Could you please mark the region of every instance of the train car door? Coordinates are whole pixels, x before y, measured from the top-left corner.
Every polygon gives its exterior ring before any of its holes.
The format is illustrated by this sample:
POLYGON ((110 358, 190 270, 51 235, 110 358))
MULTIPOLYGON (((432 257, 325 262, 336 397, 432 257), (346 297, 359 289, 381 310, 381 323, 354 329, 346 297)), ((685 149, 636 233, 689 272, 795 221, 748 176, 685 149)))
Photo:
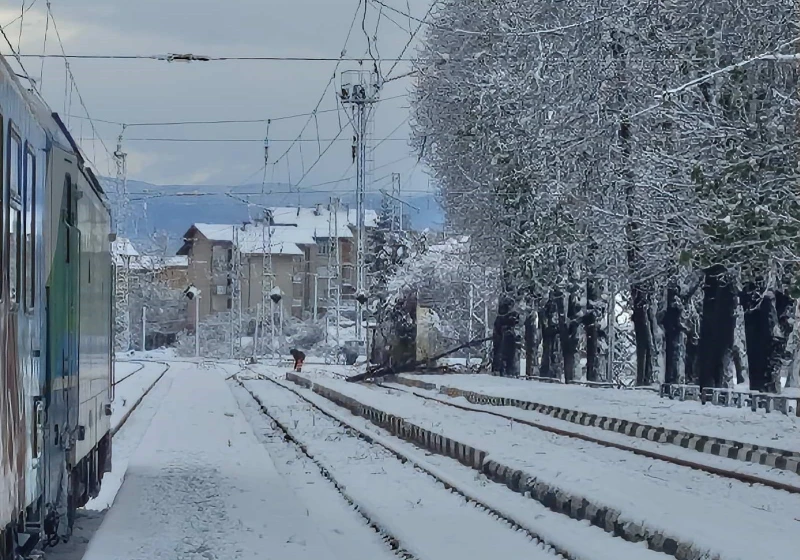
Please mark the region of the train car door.
POLYGON ((64 152, 54 149, 52 156, 54 161, 50 168, 53 173, 50 183, 48 225, 51 237, 48 248, 49 269, 47 273, 46 295, 47 317, 47 382, 49 398, 47 408, 47 441, 46 448, 48 475, 47 500, 49 506, 45 524, 48 535, 66 535, 72 522, 72 509, 68 501, 73 492, 70 483, 69 469, 74 465, 75 442, 81 437, 78 424, 79 398, 78 356, 79 335, 77 287, 80 262, 78 253, 80 245, 79 234, 75 226, 77 217, 76 186, 72 178, 75 170, 74 163, 64 152))

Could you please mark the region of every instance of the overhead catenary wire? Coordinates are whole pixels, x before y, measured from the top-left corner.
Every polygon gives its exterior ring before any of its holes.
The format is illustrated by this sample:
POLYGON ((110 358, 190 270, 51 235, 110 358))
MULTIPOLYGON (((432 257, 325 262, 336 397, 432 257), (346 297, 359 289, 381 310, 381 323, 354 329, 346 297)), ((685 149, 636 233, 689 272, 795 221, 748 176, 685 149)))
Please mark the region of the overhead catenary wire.
POLYGON ((0 31, 11 52, 19 65, 24 75, 29 82, 33 90, 38 94, 39 92, 37 88, 35 80, 31 76, 30 74, 24 66, 21 59, 20 55, 14 47, 6 32, 4 27, 0 26, 0 31))
MULTIPOLYGON (((97 130, 95 123, 90 114, 76 81, 69 64, 65 61, 65 67, 73 88, 78 97, 79 102, 83 109, 90 124, 93 134, 100 142, 110 159, 108 160, 109 166, 108 173, 111 174, 110 161, 114 159, 114 154, 108 147, 102 137, 97 130)), ((48 18, 52 21, 54 31, 56 35, 62 54, 66 56, 64 45, 53 13, 51 4, 48 0, 47 7, 48 18)), ((92 165, 96 168, 98 167, 95 162, 91 161, 92 165)))
MULTIPOLYGON (((263 165, 247 178, 235 185, 221 187, 221 189, 227 189, 228 191, 221 190, 217 192, 178 191, 172 192, 162 190, 156 191, 142 190, 131 194, 138 197, 130 200, 138 200, 173 197, 179 198, 186 197, 222 196, 227 192, 245 186, 248 181, 263 171, 263 165)), ((311 193, 341 192, 341 190, 324 191, 312 190, 317 187, 333 185, 337 185, 341 182, 355 180, 355 175, 346 176, 355 164, 351 163, 339 179, 326 181, 305 186, 304 192, 311 193)), ((240 196, 261 196, 265 194, 298 194, 297 189, 286 191, 272 191, 265 193, 260 191, 234 193, 240 196)), ((411 158, 413 156, 407 155, 376 167, 375 170, 391 167, 403 161, 411 158)), ((377 184, 391 177, 391 173, 375 179, 374 183, 377 184)), ((417 192, 408 189, 403 192, 417 192)), ((288 188, 294 188, 289 183, 288 188)))
MULTIPOLYGON (((130 128, 139 127, 153 127, 207 125, 242 124, 265 124, 269 122, 276 122, 305 117, 315 117, 315 111, 266 118, 242 119, 200 120, 168 121, 134 122, 124 122, 115 120, 101 119, 92 119, 96 122, 130 128)), ((320 110, 316 111, 316 115, 344 111, 342 107, 320 110)), ((377 101, 387 101, 406 98, 406 93, 385 98, 377 101)), ((87 119, 87 117, 78 115, 70 115, 70 118, 87 119)))
MULTIPOLYGON (((155 138, 125 138, 126 142, 158 142, 181 143, 264 143, 264 138, 155 138)), ((351 142, 351 139, 347 138, 335 137, 337 138, 319 139, 315 138, 295 139, 286 138, 282 139, 269 139, 270 143, 280 143, 295 142, 299 143, 338 142, 351 142)), ((377 139, 378 143, 375 147, 385 142, 394 141, 408 141, 407 137, 386 137, 377 139)), ((79 140, 85 140, 88 138, 79 138, 79 140)), ((405 121, 398 127, 405 123, 405 121)))
MULTIPOLYGON (((298 134, 297 139, 301 138, 307 128, 310 124, 322 104, 329 89, 335 80, 337 71, 347 52, 347 46, 349 42, 363 2, 368 0, 359 0, 350 23, 342 49, 331 76, 317 102, 315 107, 311 112, 303 127, 298 134)), ((276 164, 288 155, 295 143, 291 143, 287 149, 275 160, 274 164, 276 164)), ((337 105, 337 110, 340 108, 337 105)))
POLYGON ((20 23, 19 25, 18 40, 17 49, 18 53, 21 50, 22 38, 24 26, 24 18, 26 11, 25 0, 21 0, 21 6, 19 19, 20 23))
MULTIPOLYGON (((404 46, 398 58, 398 59, 402 59, 408 49, 418 34, 424 24, 427 20, 436 4, 435 0, 430 5, 427 11, 413 32, 411 32, 408 40, 404 46)), ((388 81, 399 62, 396 61, 390 68, 386 76, 388 81)), ((409 17, 409 25, 411 21, 409 17)))
MULTIPOLYGON (((17 16, 13 19, 6 23, 1 26, 4 27, 8 27, 21 20, 24 20, 24 16, 28 13, 39 0, 32 0, 32 2, 26 7, 28 8, 24 8, 21 14, 17 16)), ((24 5, 24 0, 23 1, 23 7, 24 5)))
MULTIPOLYGON (((358 57, 313 56, 267 55, 213 56, 186 54, 156 54, 152 55, 140 54, 83 54, 33 53, 20 53, 19 56, 23 58, 42 58, 88 60, 142 60, 174 62, 231 62, 235 61, 246 62, 317 62, 321 63, 330 62, 363 62, 372 58, 358 57)), ((376 58, 377 62, 393 63, 398 62, 414 62, 413 58, 408 57, 403 59, 385 58, 376 58)))

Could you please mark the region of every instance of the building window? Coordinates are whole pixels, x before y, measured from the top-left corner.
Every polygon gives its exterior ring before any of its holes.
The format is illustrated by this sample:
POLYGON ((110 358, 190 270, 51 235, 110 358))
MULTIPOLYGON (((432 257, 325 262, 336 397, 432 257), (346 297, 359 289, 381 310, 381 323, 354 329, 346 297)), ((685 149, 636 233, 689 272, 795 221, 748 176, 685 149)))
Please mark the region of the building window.
POLYGON ((27 310, 33 310, 35 306, 36 286, 36 212, 36 186, 37 182, 36 165, 36 159, 29 146, 25 155, 25 181, 24 204, 25 226, 25 283, 26 305, 27 310))
POLYGON ((329 239, 320 239, 317 245, 317 255, 326 255, 330 254, 331 250, 331 245, 329 239))

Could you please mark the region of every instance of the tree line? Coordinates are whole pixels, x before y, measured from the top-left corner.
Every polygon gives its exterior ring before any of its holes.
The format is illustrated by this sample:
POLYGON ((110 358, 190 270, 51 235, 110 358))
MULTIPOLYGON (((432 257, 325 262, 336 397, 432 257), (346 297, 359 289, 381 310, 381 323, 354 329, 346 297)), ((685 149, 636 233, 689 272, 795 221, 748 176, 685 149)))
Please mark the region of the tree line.
POLYGON ((780 392, 800 290, 798 271, 800 208, 798 197, 798 8, 793 0, 670 1, 440 0, 433 9, 415 65, 416 86, 412 94, 413 144, 434 175, 450 226, 468 235, 475 258, 501 271, 494 367, 499 374, 516 375, 519 331, 531 356, 541 355, 541 361, 527 360, 529 372, 572 380, 581 375, 580 355, 584 355, 586 380, 604 381, 609 308, 623 298, 636 336, 636 384, 696 382, 703 387, 724 387, 748 377, 751 390, 780 392))

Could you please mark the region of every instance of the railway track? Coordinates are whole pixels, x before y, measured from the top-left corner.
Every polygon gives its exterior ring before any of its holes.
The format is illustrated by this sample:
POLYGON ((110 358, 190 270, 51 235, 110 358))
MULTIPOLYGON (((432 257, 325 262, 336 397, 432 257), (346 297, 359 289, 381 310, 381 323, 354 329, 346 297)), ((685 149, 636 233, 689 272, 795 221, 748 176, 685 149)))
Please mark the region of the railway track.
POLYGON ((606 438, 596 437, 573 430, 569 430, 538 422, 490 410, 473 405, 466 405, 454 402, 441 398, 423 394, 410 388, 401 387, 394 384, 390 386, 383 383, 375 383, 374 385, 388 390, 402 392, 418 398, 461 410, 487 415, 532 427, 545 432, 580 440, 628 452, 651 459, 662 461, 753 485, 757 484, 794 494, 800 495, 800 485, 787 483, 744 472, 727 469, 706 463, 686 459, 665 453, 612 441, 606 438))
POLYGON ((142 371, 147 363, 154 363, 164 366, 164 369, 137 399, 134 403, 126 412, 117 424, 111 431, 111 437, 115 436, 143 401, 144 399, 167 373, 170 368, 170 364, 164 361, 148 360, 136 360, 127 363, 137 362, 142 366, 139 369, 129 374, 115 383, 115 385, 142 371))
MULTIPOLYGON (((437 495, 432 497, 430 488, 423 494, 425 500, 440 499, 442 494, 447 494, 447 500, 457 499, 456 515, 465 502, 481 513, 475 518, 477 512, 473 512, 471 522, 462 520, 461 526, 467 529, 459 535, 459 539, 476 540, 471 546, 465 546, 466 551, 491 537, 486 533, 493 533, 501 539, 513 539, 512 535, 524 535, 529 542, 530 550, 520 553, 529 558, 564 558, 572 560, 595 560, 617 558, 664 558, 661 554, 616 538, 595 527, 590 527, 550 511, 504 489, 500 489, 499 499, 488 500, 476 490, 474 473, 463 467, 465 477, 454 477, 420 458, 416 453, 350 421, 334 410, 307 397, 297 390, 269 377, 260 376, 256 379, 267 381, 273 394, 275 387, 294 403, 292 410, 305 409, 313 412, 318 423, 324 418, 328 425, 348 434, 350 440, 357 439, 364 452, 380 453, 414 470, 414 483, 407 488, 409 496, 415 495, 415 485, 421 484, 427 487, 434 483, 437 495), (518 498, 527 516, 537 519, 540 525, 558 526, 564 532, 555 538, 540 533, 526 520, 510 514, 502 507, 518 498), (587 547, 587 543, 603 543, 599 546, 587 547), (579 546, 566 546, 571 540, 579 546), (474 484, 464 483, 465 478, 474 484), (549 517, 542 523, 542 516, 549 517)), ((393 550, 403 551, 398 555, 412 554, 406 558, 423 556, 415 551, 412 543, 405 542, 388 528, 394 525, 394 519, 382 522, 373 517, 374 510, 361 504, 359 496, 350 494, 347 489, 355 487, 337 479, 341 472, 329 464, 329 458, 315 448, 296 413, 279 413, 280 407, 265 401, 263 391, 257 394, 246 380, 238 375, 234 380, 254 399, 263 414, 305 455, 311 459, 323 475, 336 486, 342 495, 367 521, 371 527, 383 535, 393 550)), ((459 525, 451 516, 447 525, 459 525)), ((304 425, 310 429, 307 418, 304 425)), ((510 557, 521 557, 512 553, 510 557)))
POLYGON ((111 385, 115 387, 124 381, 132 377, 136 374, 140 372, 145 368, 145 362, 133 361, 126 360, 124 361, 120 361, 120 363, 128 363, 137 364, 138 368, 119 379, 115 379, 114 383, 111 385))

